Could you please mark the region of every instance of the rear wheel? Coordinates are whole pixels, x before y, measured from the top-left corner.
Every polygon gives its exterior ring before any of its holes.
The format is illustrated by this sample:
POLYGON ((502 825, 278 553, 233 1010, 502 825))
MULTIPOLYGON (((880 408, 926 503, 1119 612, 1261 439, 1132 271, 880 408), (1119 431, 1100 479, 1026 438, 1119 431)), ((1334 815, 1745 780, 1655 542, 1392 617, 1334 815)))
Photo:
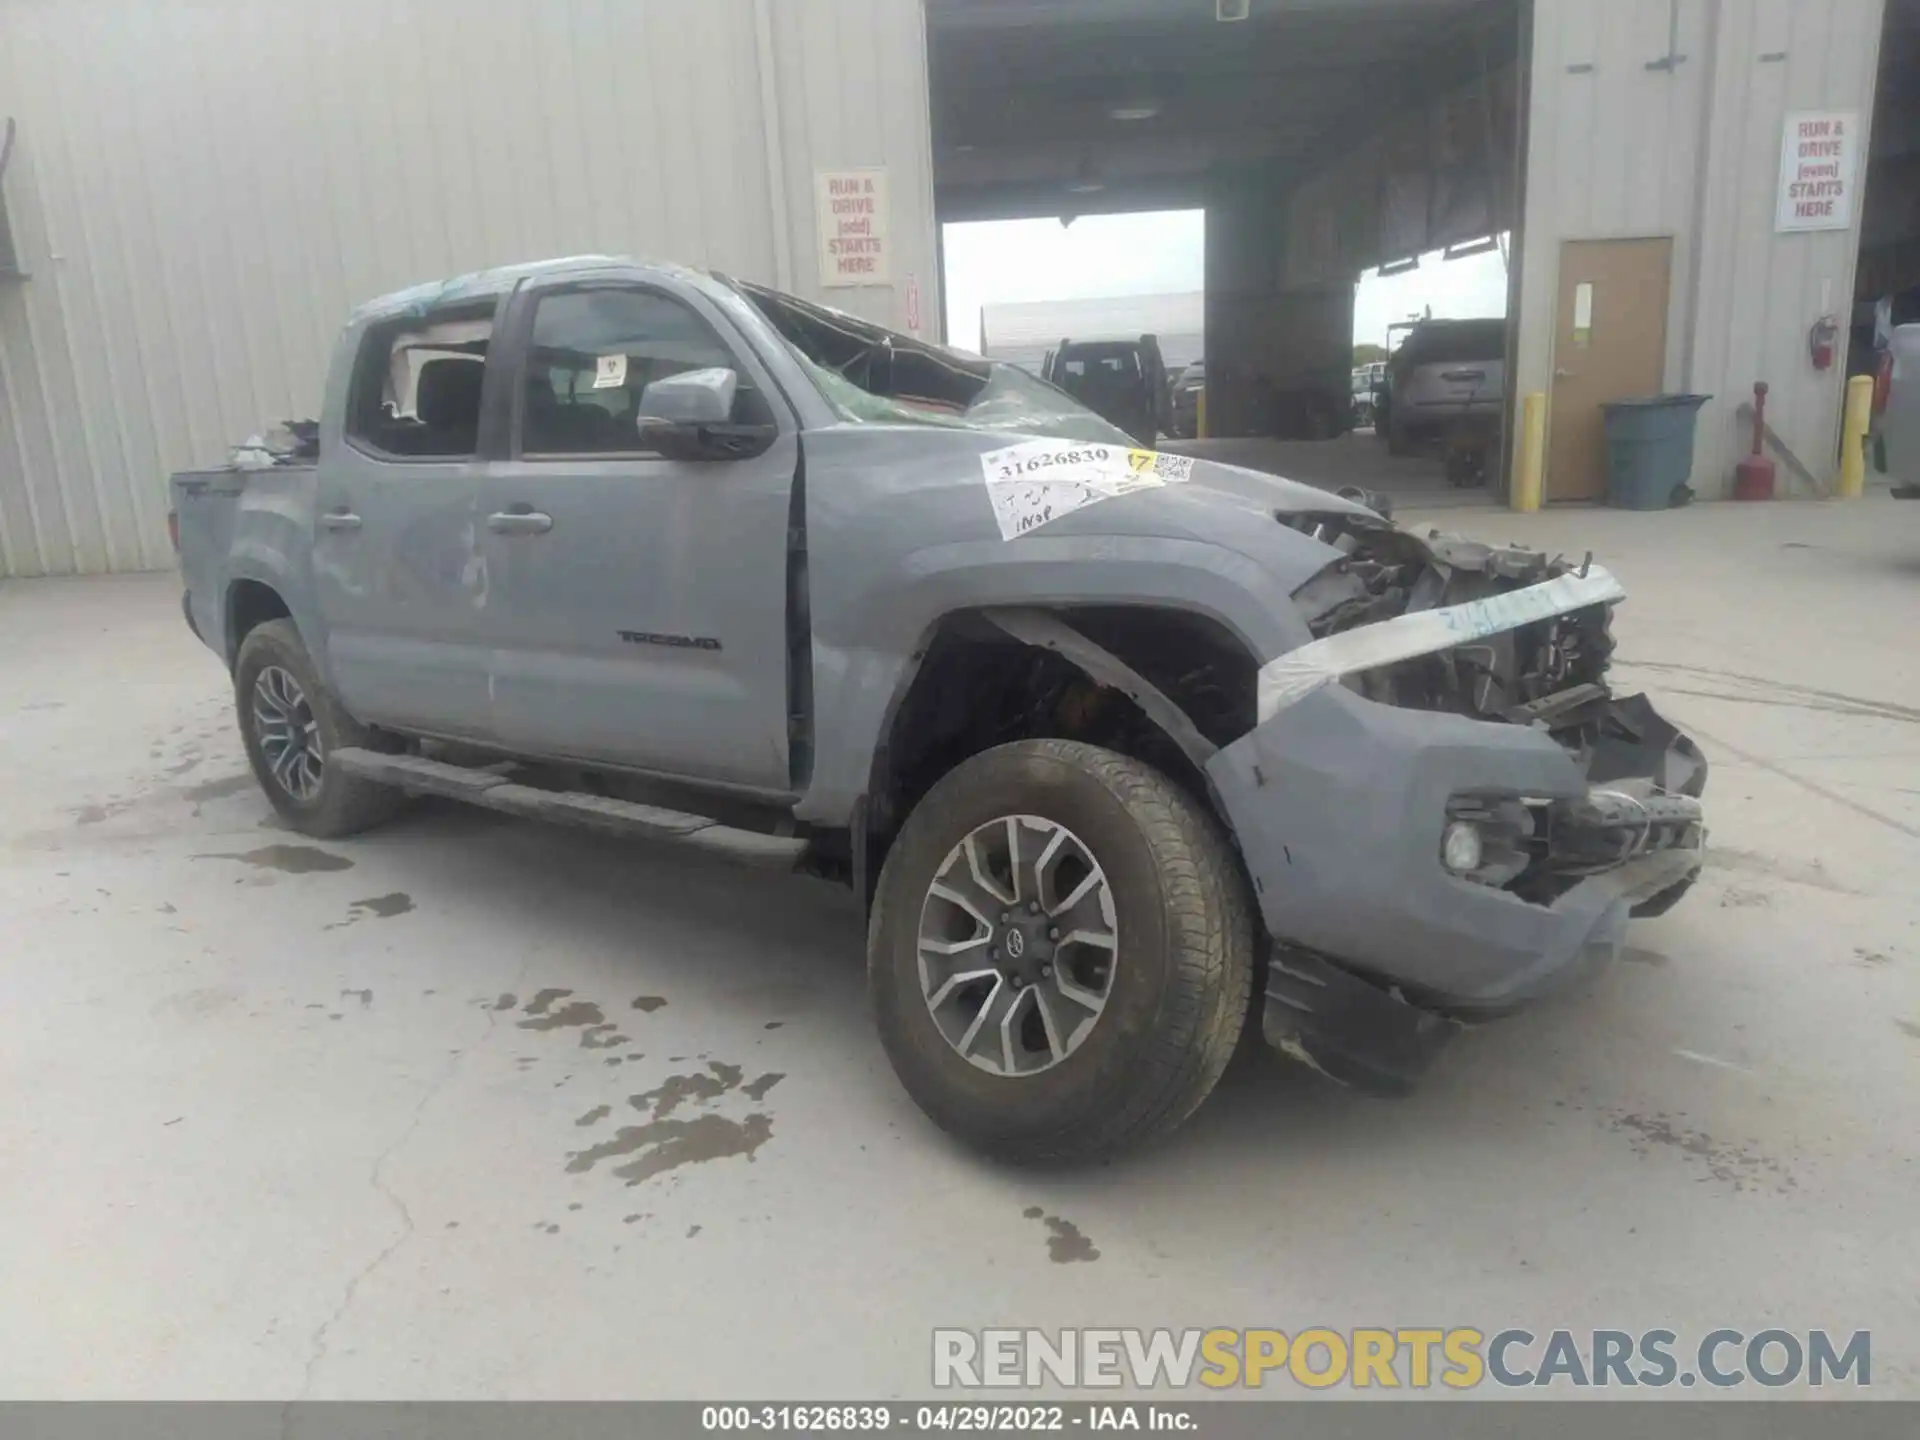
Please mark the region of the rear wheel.
POLYGON ((1209 1095, 1233 1052, 1248 1004, 1253 952, 1250 908, 1238 864, 1212 816, 1163 775, 1129 758, 1075 741, 1022 741, 973 757, 944 778, 914 810, 888 856, 878 887, 869 938, 869 982, 883 1045, 908 1092, 938 1125, 984 1151, 1014 1161, 1084 1161, 1136 1146, 1176 1127, 1209 1095))
POLYGON ((256 626, 241 644, 235 667, 236 708, 243 742, 255 776, 272 806, 298 831, 317 838, 340 838, 389 820, 405 801, 399 791, 349 775, 327 764, 327 756, 343 748, 394 749, 394 743, 351 718, 325 689, 291 619, 278 619, 256 626))

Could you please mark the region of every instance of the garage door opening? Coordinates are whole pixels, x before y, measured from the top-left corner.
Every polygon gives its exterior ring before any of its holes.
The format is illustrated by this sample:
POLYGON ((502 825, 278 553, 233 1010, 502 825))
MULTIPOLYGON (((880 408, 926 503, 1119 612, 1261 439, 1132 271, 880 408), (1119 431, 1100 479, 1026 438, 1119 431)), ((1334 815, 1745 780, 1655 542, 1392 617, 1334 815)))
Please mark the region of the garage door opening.
POLYGON ((1201 209, 1087 217, 1067 226, 1051 218, 960 222, 942 227, 948 343, 1034 370, 1065 335, 1080 339, 1122 339, 1149 330, 1157 333, 1171 365, 1202 358, 1205 213, 1201 209))
MULTIPOLYGON (((1450 498, 1444 456, 1455 440, 1446 425, 1401 456, 1367 428, 1373 400, 1361 401, 1358 382, 1356 288, 1364 271, 1408 272, 1435 280, 1434 316, 1441 319, 1459 269, 1503 259, 1518 214, 1524 8, 1520 0, 1261 0, 1241 7, 1179 0, 927 0, 937 208, 945 227, 1016 218, 1090 227, 1095 218, 1153 211, 1205 211, 1202 307, 1205 438, 1177 444, 1329 486, 1356 483, 1394 493, 1450 498)), ((1466 499, 1497 496, 1510 329, 1500 324, 1501 366, 1487 368, 1475 403, 1489 418, 1466 499)), ((950 249, 944 263, 947 293, 967 290, 950 249)), ((1474 317, 1504 323, 1510 307, 1499 303, 1474 317)), ((1504 262, 1490 291, 1507 293, 1504 262)), ((1066 288, 1033 300, 1076 299, 1066 288)))

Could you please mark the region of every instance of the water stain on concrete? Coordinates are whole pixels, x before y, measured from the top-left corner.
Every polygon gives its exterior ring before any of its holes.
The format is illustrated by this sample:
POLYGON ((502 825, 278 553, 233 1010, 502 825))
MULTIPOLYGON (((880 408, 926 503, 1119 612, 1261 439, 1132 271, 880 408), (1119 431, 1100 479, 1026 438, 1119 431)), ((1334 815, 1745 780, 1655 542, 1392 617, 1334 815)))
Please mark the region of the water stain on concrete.
POLYGON ((708 1103, 738 1087, 744 1073, 740 1067, 710 1061, 708 1069, 711 1073, 694 1072, 670 1076, 653 1090, 631 1096, 628 1102, 635 1108, 644 1112, 650 1111, 654 1120, 665 1120, 685 1102, 708 1103))
MULTIPOLYGON (((567 998, 574 993, 571 989, 559 988, 544 988, 536 992, 525 1007, 525 1013, 532 1015, 545 1015, 555 1002, 567 998)), ((511 999, 504 995, 502 999, 511 999)))
POLYGON ((646 1013, 651 1013, 666 1006, 667 1002, 664 997, 648 995, 644 995, 635 998, 631 1003, 631 1008, 646 1013))
POLYGON ((490 1004, 489 1008, 496 1012, 502 1012, 512 1010, 518 1003, 516 996, 511 993, 502 993, 495 1001, 490 1004))
POLYGON ((75 824, 83 826, 101 823, 127 811, 138 801, 134 799, 123 799, 86 805, 75 810, 72 813, 75 824))
POLYGON ((622 1127, 611 1140, 572 1155, 565 1169, 570 1173, 586 1173, 604 1161, 627 1156, 636 1157, 612 1168, 629 1187, 683 1166, 741 1156, 751 1161, 773 1133, 771 1116, 757 1112, 737 1121, 713 1112, 688 1119, 658 1119, 642 1125, 622 1127))
POLYGON ((557 1009, 544 1009, 534 1013, 532 1006, 527 1007, 531 1017, 517 1022, 519 1029, 542 1032, 566 1028, 597 1026, 605 1024, 605 1018, 599 1006, 589 1001, 573 1001, 562 1005, 557 1009))
POLYGON ((250 772, 206 781, 183 788, 180 793, 185 800, 196 804, 241 793, 254 787, 256 782, 250 772))
POLYGON ((259 868, 276 870, 288 874, 343 871, 354 866, 353 860, 311 846, 292 844, 273 844, 247 852, 206 854, 194 857, 232 860, 259 868))
POLYGON ((696 1237, 701 1231, 703 1227, 699 1224, 693 1224, 686 1233, 686 1238, 690 1239, 696 1237))
POLYGON ((1049 1232, 1047 1240, 1050 1260, 1055 1264, 1090 1263, 1099 1260, 1100 1252, 1076 1225, 1062 1217, 1046 1214, 1040 1206, 1029 1206, 1023 1212, 1024 1218, 1041 1220, 1049 1232))
POLYGON ((1920 1024, 1904 1019, 1897 1018, 1894 1023, 1904 1033, 1914 1039, 1920 1040, 1920 1024))
POLYGON ((775 1020, 764 1023, 763 1029, 771 1031, 782 1028, 784 1021, 775 1020))
POLYGON ((324 927, 329 931, 347 927, 364 918, 390 918, 410 912, 415 908, 411 898, 403 892, 395 892, 387 895, 354 901, 349 904, 347 918, 324 927))
POLYGON ((1856 946, 1853 951, 1854 957, 1860 964, 1870 967, 1878 967, 1890 964, 1893 958, 1888 952, 1856 946))
POLYGON ((1664 968, 1670 964, 1670 958, 1664 953, 1640 947, 1629 946, 1622 949, 1619 954, 1621 962, 1642 965, 1652 968, 1664 968))
POLYGON ((1797 1180, 1780 1162, 1740 1145, 1730 1144, 1677 1123, 1666 1114, 1617 1113, 1610 1118, 1610 1128, 1629 1135, 1635 1153, 1645 1158, 1656 1145, 1680 1151, 1738 1194, 1750 1189, 1768 1189, 1780 1194, 1797 1189, 1797 1180))
POLYGON ((607 1118, 611 1111, 611 1105, 601 1104, 578 1117, 574 1123, 580 1127, 587 1127, 607 1118))
POLYGON ((782 1072, 770 1072, 760 1076, 742 1087, 742 1093, 757 1102, 763 1099, 769 1091, 785 1077, 782 1072))
POLYGON ((339 993, 342 1000, 351 998, 358 999, 362 1009, 370 1009, 373 1002, 373 991, 369 989, 344 989, 339 993))
POLYGON ((612 1023, 602 1023, 587 1027, 581 1034, 580 1044, 583 1048, 594 1049, 611 1049, 630 1044, 630 1038, 618 1032, 618 1026, 612 1023))
POLYGON ((1735 886, 1728 888, 1720 902, 1721 908, 1772 908, 1772 896, 1766 892, 1745 887, 1735 886))

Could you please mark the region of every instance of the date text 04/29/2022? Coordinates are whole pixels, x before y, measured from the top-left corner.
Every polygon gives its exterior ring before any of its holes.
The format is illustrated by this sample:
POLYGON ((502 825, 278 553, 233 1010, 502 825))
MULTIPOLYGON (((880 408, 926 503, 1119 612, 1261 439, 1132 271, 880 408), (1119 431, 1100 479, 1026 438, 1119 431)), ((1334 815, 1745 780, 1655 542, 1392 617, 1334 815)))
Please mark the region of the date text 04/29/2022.
POLYGON ((913 1406, 842 1404, 719 1405, 702 1407, 701 1429, 708 1432, 773 1433, 833 1431, 848 1432, 971 1433, 1000 1434, 1016 1432, 1121 1431, 1190 1432, 1198 1427, 1191 1412, 1183 1406, 1163 1404, 1023 1404, 943 1403, 913 1406))

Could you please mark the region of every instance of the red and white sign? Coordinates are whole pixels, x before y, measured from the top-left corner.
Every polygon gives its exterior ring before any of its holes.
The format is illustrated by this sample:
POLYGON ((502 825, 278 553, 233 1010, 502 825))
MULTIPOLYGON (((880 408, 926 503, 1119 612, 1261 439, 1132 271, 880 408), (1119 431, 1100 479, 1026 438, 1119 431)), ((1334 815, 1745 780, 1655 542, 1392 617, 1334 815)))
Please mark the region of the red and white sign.
POLYGON ((886 169, 869 169, 819 172, 816 177, 816 204, 820 260, 820 280, 825 288, 890 285, 891 233, 886 169))
POLYGON ((1856 190, 1859 120, 1858 111, 1836 112, 1798 112, 1787 114, 1784 128, 1776 222, 1777 232, 1793 232, 1849 229, 1853 222, 1856 190))

